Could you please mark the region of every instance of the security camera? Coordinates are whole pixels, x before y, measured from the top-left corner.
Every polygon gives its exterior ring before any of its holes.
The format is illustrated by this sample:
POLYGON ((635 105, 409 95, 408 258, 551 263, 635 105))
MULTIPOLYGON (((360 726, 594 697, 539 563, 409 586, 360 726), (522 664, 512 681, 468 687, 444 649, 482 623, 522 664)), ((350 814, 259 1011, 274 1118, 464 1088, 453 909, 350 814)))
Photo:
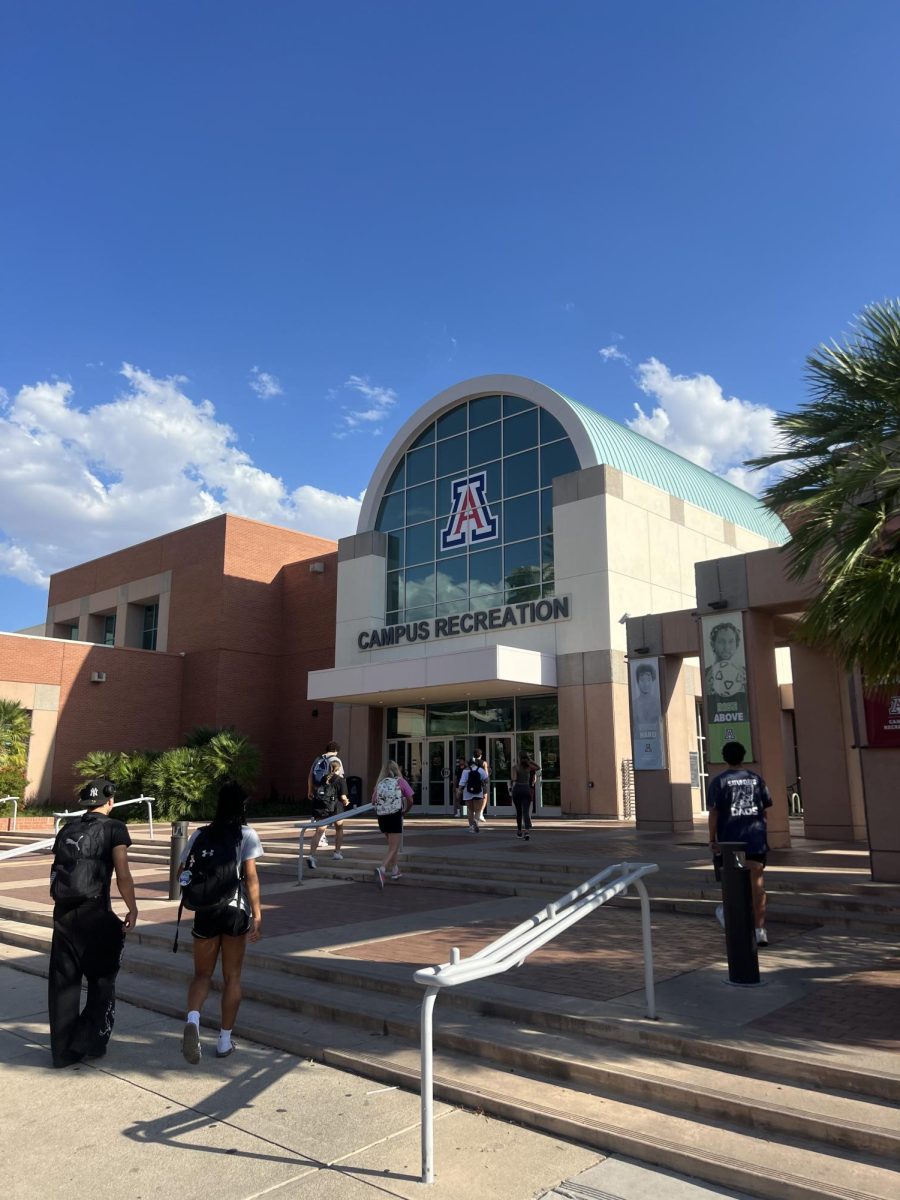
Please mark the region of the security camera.
POLYGON ((624 625, 630 617, 630 613, 626 612, 618 619, 620 624, 624 625))

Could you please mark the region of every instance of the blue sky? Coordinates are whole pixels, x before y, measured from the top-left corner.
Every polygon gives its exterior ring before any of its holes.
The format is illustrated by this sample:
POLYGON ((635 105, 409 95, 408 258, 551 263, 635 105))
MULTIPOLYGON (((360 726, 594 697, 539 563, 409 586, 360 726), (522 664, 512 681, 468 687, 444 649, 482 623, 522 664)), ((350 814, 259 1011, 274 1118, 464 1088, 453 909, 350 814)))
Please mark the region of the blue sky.
POLYGON ((819 341, 841 336, 862 305, 898 293, 896 64, 900 11, 894 2, 549 2, 268 2, 116 3, 6 5, 0 15, 1 186, 0 197, 0 628, 15 629, 44 619, 47 573, 227 508, 333 537, 353 530, 359 497, 386 442, 416 408, 452 382, 496 370, 535 377, 739 481, 741 459, 769 444, 772 411, 794 407, 804 397, 803 358, 819 341))

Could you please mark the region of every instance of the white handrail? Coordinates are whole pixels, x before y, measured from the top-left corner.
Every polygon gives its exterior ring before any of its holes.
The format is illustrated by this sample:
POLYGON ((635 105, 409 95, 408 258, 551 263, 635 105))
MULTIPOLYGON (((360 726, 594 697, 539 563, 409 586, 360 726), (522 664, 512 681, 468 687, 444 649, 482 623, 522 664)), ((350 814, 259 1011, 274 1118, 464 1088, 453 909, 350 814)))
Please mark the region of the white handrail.
POLYGON ((10 832, 16 832, 18 797, 9 795, 4 797, 0 798, 0 803, 11 802, 13 806, 12 826, 11 827, 10 832))
MULTIPOLYGON (((152 812, 152 808, 155 798, 142 795, 134 799, 114 802, 112 808, 141 803, 146 804, 149 827, 149 838, 154 841, 154 834, 152 812)), ((53 814, 55 819, 54 828, 57 833, 62 819, 83 815, 88 809, 81 810, 57 812, 53 814)))
POLYGON ((48 849, 52 847, 55 841, 55 837, 13 848, 0 853, 0 861, 12 858, 36 851, 48 849))
POLYGON ((349 807, 329 818, 316 821, 311 821, 299 826, 298 884, 303 884, 303 876, 304 854, 303 847, 306 831, 310 829, 323 828, 357 815, 374 810, 374 806, 370 803, 356 807, 349 807))
POLYGON ((441 988, 460 985, 501 973, 513 967, 521 966, 529 955, 610 899, 634 887, 640 897, 645 989, 648 1019, 656 1020, 649 897, 642 877, 658 871, 657 864, 621 863, 605 869, 467 959, 461 959, 459 948, 452 948, 450 963, 416 970, 414 980, 426 988, 420 1017, 422 1183, 434 1183, 433 1108, 433 1012, 435 1000, 441 988))

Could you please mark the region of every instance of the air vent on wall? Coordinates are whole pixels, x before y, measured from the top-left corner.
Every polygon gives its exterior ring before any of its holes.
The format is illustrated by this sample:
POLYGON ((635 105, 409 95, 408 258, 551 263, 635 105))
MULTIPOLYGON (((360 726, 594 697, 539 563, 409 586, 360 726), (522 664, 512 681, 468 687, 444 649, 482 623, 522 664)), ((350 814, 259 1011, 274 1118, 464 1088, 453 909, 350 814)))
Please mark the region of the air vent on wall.
POLYGON ((106 682, 107 678, 106 672, 95 671, 91 673, 90 678, 91 682, 98 683, 106 682))

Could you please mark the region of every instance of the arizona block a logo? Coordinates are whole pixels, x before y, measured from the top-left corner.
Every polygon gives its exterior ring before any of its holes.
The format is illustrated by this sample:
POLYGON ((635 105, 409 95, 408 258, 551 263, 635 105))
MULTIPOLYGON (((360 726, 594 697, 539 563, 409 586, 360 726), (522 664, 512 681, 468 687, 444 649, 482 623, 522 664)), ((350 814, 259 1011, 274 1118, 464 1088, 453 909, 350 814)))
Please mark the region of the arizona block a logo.
POLYGON ((498 519, 492 513, 485 495, 487 473, 483 471, 452 481, 452 510, 446 525, 441 534, 441 549, 444 551, 466 545, 495 540, 498 535, 498 519))

